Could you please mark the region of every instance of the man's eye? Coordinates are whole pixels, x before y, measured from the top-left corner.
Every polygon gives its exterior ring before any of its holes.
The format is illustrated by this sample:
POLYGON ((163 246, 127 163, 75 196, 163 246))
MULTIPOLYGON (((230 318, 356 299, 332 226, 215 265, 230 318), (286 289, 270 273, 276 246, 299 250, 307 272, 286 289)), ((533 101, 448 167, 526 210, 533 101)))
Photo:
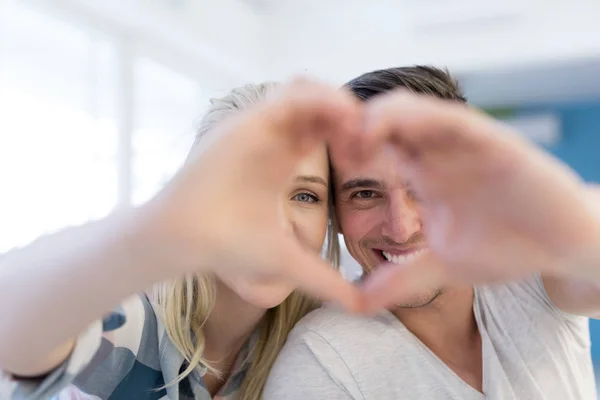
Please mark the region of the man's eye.
POLYGON ((375 197, 375 192, 370 190, 364 190, 353 193, 355 194, 351 197, 362 199, 369 199, 375 197))
POLYGON ((408 190, 407 192, 407 196, 412 200, 416 202, 421 202, 422 200, 417 193, 413 190, 408 190))
POLYGON ((292 199, 296 201, 308 203, 316 203, 320 201, 320 199, 316 196, 312 194, 303 192, 305 193, 299 193, 295 195, 292 199))

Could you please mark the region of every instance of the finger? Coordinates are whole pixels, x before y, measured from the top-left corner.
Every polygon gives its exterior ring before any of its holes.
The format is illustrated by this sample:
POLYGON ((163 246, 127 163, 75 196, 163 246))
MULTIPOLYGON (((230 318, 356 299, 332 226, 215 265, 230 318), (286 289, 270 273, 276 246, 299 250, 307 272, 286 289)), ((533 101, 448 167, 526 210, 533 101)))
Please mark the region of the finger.
POLYGON ((466 146, 473 148, 481 144, 480 140, 499 130, 505 130, 500 124, 463 104, 402 91, 396 91, 380 97, 367 106, 366 117, 366 128, 372 138, 376 141, 384 141, 400 145, 407 156, 422 156, 423 150, 434 151, 447 151, 466 146))
POLYGON ((505 126, 464 105, 426 96, 422 96, 401 91, 380 97, 367 106, 365 128, 372 146, 386 146, 399 156, 398 168, 415 191, 424 199, 446 195, 449 189, 462 190, 464 186, 472 187, 475 180, 485 181, 513 165, 511 155, 515 156, 515 148, 522 147, 522 140, 517 143, 511 138, 514 134, 505 126))
POLYGON ((337 135, 341 132, 351 132, 357 130, 361 119, 360 104, 347 91, 343 91, 329 85, 303 78, 298 78, 283 86, 267 105, 265 111, 271 124, 275 127, 274 132, 279 136, 291 137, 295 141, 301 141, 307 137, 320 140, 328 139, 337 135))
POLYGON ((335 165, 341 168, 348 167, 355 167, 369 159, 372 153, 369 146, 370 140, 365 136, 364 104, 354 100, 355 96, 346 88, 337 90, 346 97, 351 96, 354 109, 351 116, 345 116, 341 130, 334 135, 328 137, 328 147, 330 154, 335 161, 335 165))
POLYGON ((329 264, 316 255, 307 252, 296 242, 291 240, 278 246, 279 252, 285 262, 279 265, 286 265, 280 272, 284 278, 289 279, 297 285, 298 289, 310 296, 323 301, 334 301, 339 303, 347 309, 355 312, 362 309, 361 298, 358 290, 352 283, 345 280, 339 271, 335 269, 329 264))
POLYGON ((441 288, 449 282, 446 270, 441 262, 433 254, 429 253, 407 265, 384 264, 373 271, 363 282, 360 288, 363 299, 362 307, 365 312, 375 312, 380 309, 412 302, 418 296, 441 288))
MULTIPOLYGON (((258 110, 239 122, 238 142, 248 140, 249 136, 256 136, 250 144, 254 161, 271 166, 268 179, 263 180, 267 184, 286 179, 298 160, 318 145, 328 141, 343 141, 357 135, 362 117, 360 104, 347 93, 327 85, 307 80, 297 80, 285 85, 258 110)), ((347 156, 341 160, 342 164, 347 156)))
POLYGON ((522 144, 523 140, 518 135, 505 125, 464 104, 410 93, 403 91, 397 91, 378 98, 366 107, 366 128, 369 136, 377 146, 384 142, 394 144, 405 158, 413 162, 422 162, 440 155, 475 154, 486 148, 508 145, 516 140, 522 144))
POLYGON ((586 184, 585 189, 592 202, 596 204, 599 209, 600 209, 600 184, 594 183, 590 183, 586 184))

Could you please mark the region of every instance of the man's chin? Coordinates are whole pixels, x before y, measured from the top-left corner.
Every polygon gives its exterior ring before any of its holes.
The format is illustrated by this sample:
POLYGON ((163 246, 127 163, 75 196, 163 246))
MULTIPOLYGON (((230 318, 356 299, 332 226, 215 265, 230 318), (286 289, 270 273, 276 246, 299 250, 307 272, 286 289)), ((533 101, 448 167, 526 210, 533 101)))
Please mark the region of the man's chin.
POLYGON ((418 295, 411 299, 402 303, 396 305, 395 307, 404 309, 421 308, 426 307, 430 305, 436 301, 443 293, 443 289, 436 289, 435 291, 425 294, 418 295))

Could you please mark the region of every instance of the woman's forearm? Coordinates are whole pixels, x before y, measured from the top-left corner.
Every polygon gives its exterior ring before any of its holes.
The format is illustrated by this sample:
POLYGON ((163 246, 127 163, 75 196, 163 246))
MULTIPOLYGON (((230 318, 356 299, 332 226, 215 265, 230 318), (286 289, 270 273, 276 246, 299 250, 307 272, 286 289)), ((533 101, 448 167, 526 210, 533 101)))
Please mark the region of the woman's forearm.
POLYGON ((30 376, 42 373, 60 363, 70 352, 74 338, 92 321, 102 316, 129 295, 146 288, 158 281, 170 277, 161 258, 157 256, 156 243, 149 239, 153 234, 136 209, 111 216, 103 220, 72 228, 39 239, 24 248, 14 250, 0 257, 0 369, 18 375, 30 376))

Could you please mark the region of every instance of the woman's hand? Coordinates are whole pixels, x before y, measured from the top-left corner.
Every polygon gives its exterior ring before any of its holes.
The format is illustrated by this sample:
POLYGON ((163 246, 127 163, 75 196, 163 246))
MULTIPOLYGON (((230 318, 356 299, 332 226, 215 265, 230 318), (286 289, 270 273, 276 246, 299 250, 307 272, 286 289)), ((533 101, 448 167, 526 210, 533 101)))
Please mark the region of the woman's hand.
POLYGON ((352 309, 356 306, 355 289, 335 271, 317 256, 306 251, 298 244, 284 218, 280 195, 297 162, 324 140, 343 141, 347 142, 357 135, 361 126, 361 109, 350 95, 335 88, 307 81, 296 81, 283 87, 277 95, 261 106, 250 110, 217 128, 211 134, 218 138, 208 148, 195 154, 186 166, 142 212, 151 217, 158 229, 155 243, 166 263, 170 261, 180 272, 192 272, 200 270, 227 269, 224 273, 244 274, 249 278, 258 277, 290 280, 310 295, 327 300, 336 299, 352 309))

